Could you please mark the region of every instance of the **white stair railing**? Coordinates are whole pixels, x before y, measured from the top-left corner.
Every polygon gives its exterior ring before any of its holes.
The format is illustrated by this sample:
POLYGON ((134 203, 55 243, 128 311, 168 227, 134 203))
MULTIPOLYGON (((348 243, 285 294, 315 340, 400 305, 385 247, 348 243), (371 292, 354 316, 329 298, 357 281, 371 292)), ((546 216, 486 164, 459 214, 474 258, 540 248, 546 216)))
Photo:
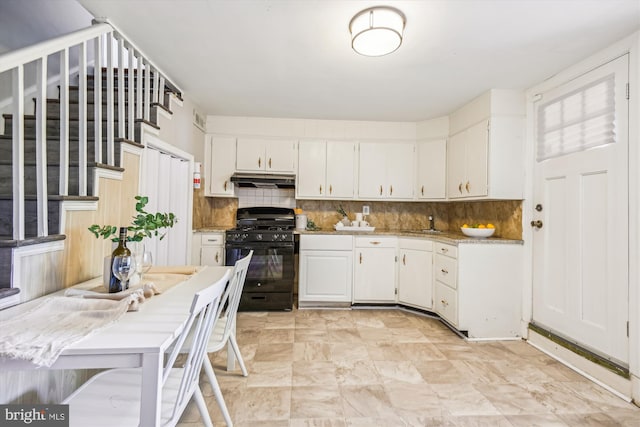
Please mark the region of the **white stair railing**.
POLYGON ((12 84, 12 166, 13 240, 25 240, 25 132, 24 127, 25 97, 31 93, 25 90, 24 75, 25 65, 35 62, 37 67, 35 91, 37 212, 37 236, 48 236, 47 189, 47 88, 59 82, 60 127, 59 148, 60 152, 58 193, 62 196, 69 196, 70 168, 78 168, 78 196, 86 196, 88 192, 88 158, 89 121, 94 119, 94 162, 115 166, 115 139, 135 140, 135 119, 149 120, 151 101, 163 102, 165 83, 179 93, 179 90, 141 51, 110 23, 105 21, 95 23, 90 27, 31 46, 0 55, 0 73, 10 73, 12 84), (71 166, 70 161, 70 142, 69 89, 72 76, 78 80, 78 164, 71 166), (57 57, 60 64, 59 75, 53 80, 47 78, 47 64, 50 57, 57 57), (88 77, 93 68, 93 114, 88 113, 88 77), (106 119, 106 159, 103 158, 103 119, 106 119), (106 115, 102 113, 103 89, 106 93, 106 115), (106 86, 102 84, 102 66, 106 67, 106 86), (71 64, 72 51, 77 52, 77 64, 71 64), (125 78, 128 78, 128 96, 125 98, 125 78), (154 85, 151 87, 152 72, 154 85))

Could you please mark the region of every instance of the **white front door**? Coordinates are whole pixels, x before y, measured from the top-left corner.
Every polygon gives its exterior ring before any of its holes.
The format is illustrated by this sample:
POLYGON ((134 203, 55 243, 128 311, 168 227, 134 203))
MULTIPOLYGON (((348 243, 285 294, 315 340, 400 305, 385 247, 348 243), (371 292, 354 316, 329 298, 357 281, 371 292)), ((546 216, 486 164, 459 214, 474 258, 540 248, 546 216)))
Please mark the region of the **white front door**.
POLYGON ((628 103, 626 92, 628 77, 628 59, 625 55, 546 93, 536 104, 537 145, 542 132, 550 132, 547 152, 539 147, 534 169, 533 253, 533 322, 555 333, 620 364, 628 364, 629 356, 627 331, 629 282, 628 277, 628 103), (556 101, 576 96, 586 98, 608 86, 614 89, 611 96, 597 94, 595 98, 609 99, 598 106, 556 101), (616 106, 611 126, 600 128, 605 119, 593 119, 598 109, 607 108, 602 104, 616 106), (566 152, 557 141, 562 132, 566 135, 579 133, 578 145, 566 152), (586 148, 582 146, 598 139, 603 132, 613 135, 605 144, 596 143, 586 148), (563 131, 553 127, 557 117, 569 125, 563 131), (540 113, 540 106, 553 104, 557 104, 549 109, 547 117, 540 113))

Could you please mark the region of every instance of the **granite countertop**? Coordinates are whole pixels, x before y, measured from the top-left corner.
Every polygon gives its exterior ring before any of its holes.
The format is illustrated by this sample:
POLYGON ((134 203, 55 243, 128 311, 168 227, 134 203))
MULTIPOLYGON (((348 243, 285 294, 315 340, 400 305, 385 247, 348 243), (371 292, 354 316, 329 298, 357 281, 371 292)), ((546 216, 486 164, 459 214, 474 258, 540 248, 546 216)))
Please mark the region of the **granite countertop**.
MULTIPOLYGON (((524 244, 523 240, 513 239, 508 239, 499 237, 481 238, 473 238, 466 236, 461 233, 444 231, 435 233, 416 230, 399 230, 377 229, 373 231, 337 231, 333 229, 322 229, 313 231, 309 230, 296 230, 293 233, 301 235, 311 235, 315 234, 336 235, 373 236, 373 235, 407 237, 417 237, 426 238, 433 241, 456 245, 461 243, 482 244, 524 244)), ((230 227, 218 226, 209 226, 192 230, 195 233, 224 233, 230 227)))
POLYGON ((461 233, 451 232, 426 232, 418 230, 393 230, 377 229, 373 231, 338 231, 331 229, 311 231, 312 230, 299 230, 295 229, 295 234, 306 235, 320 234, 333 235, 349 235, 360 236, 385 235, 403 237, 419 237, 426 238, 430 240, 455 245, 463 243, 480 244, 524 244, 523 240, 500 238, 501 237, 479 238, 473 238, 466 236, 461 233))
POLYGON ((215 226, 208 226, 206 227, 198 228, 193 230, 194 233, 201 233, 224 232, 233 227, 215 226))

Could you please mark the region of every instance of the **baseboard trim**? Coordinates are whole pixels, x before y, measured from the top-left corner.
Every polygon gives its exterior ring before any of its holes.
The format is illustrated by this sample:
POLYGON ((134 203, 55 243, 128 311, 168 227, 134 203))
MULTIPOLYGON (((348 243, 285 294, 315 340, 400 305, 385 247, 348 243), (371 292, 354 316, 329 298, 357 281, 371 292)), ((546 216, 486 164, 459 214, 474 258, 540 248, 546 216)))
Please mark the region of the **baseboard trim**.
POLYGON ((558 343, 530 328, 527 342, 534 347, 561 363, 628 402, 632 402, 632 384, 629 378, 626 378, 572 351, 558 343))
POLYGON ((529 329, 572 352, 588 360, 593 363, 602 367, 624 378, 629 379, 630 377, 628 368, 615 363, 602 356, 595 353, 550 331, 530 322, 529 329))

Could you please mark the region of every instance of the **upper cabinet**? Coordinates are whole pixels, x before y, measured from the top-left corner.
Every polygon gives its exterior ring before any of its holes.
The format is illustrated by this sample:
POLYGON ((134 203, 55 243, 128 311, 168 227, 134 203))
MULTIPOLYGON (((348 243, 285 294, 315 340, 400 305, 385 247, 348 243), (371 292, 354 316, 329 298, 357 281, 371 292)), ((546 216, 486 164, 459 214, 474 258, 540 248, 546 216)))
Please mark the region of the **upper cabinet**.
POLYGON ((418 164, 417 171, 417 185, 416 190, 418 199, 446 199, 446 164, 447 154, 446 139, 436 139, 438 140, 419 141, 417 144, 417 160, 418 164))
POLYGON ((451 117, 451 136, 448 143, 447 158, 447 196, 451 199, 463 198, 484 199, 521 199, 523 195, 523 163, 524 125, 524 95, 520 91, 491 90, 454 113, 451 117))
POLYGON ((449 155, 447 160, 448 194, 450 198, 475 197, 488 196, 488 167, 487 160, 489 143, 488 139, 488 121, 483 121, 451 137, 449 144, 449 155))
POLYGON ((362 142, 359 146, 359 167, 358 198, 363 199, 392 199, 411 200, 414 196, 415 171, 414 166, 415 143, 394 143, 362 142))
POLYGON ((234 197, 234 186, 229 179, 235 173, 236 145, 236 138, 223 136, 207 135, 205 146, 205 196, 234 197))
POLYGON ((295 157, 296 141, 292 140, 276 140, 256 138, 238 138, 237 145, 237 153, 235 165, 238 171, 264 172, 271 173, 293 173, 295 170, 295 157))
POLYGON ((296 197, 301 198, 321 199, 325 198, 340 199, 350 199, 354 197, 355 189, 355 142, 333 141, 308 140, 300 141, 298 151, 298 172, 296 184, 296 197))

